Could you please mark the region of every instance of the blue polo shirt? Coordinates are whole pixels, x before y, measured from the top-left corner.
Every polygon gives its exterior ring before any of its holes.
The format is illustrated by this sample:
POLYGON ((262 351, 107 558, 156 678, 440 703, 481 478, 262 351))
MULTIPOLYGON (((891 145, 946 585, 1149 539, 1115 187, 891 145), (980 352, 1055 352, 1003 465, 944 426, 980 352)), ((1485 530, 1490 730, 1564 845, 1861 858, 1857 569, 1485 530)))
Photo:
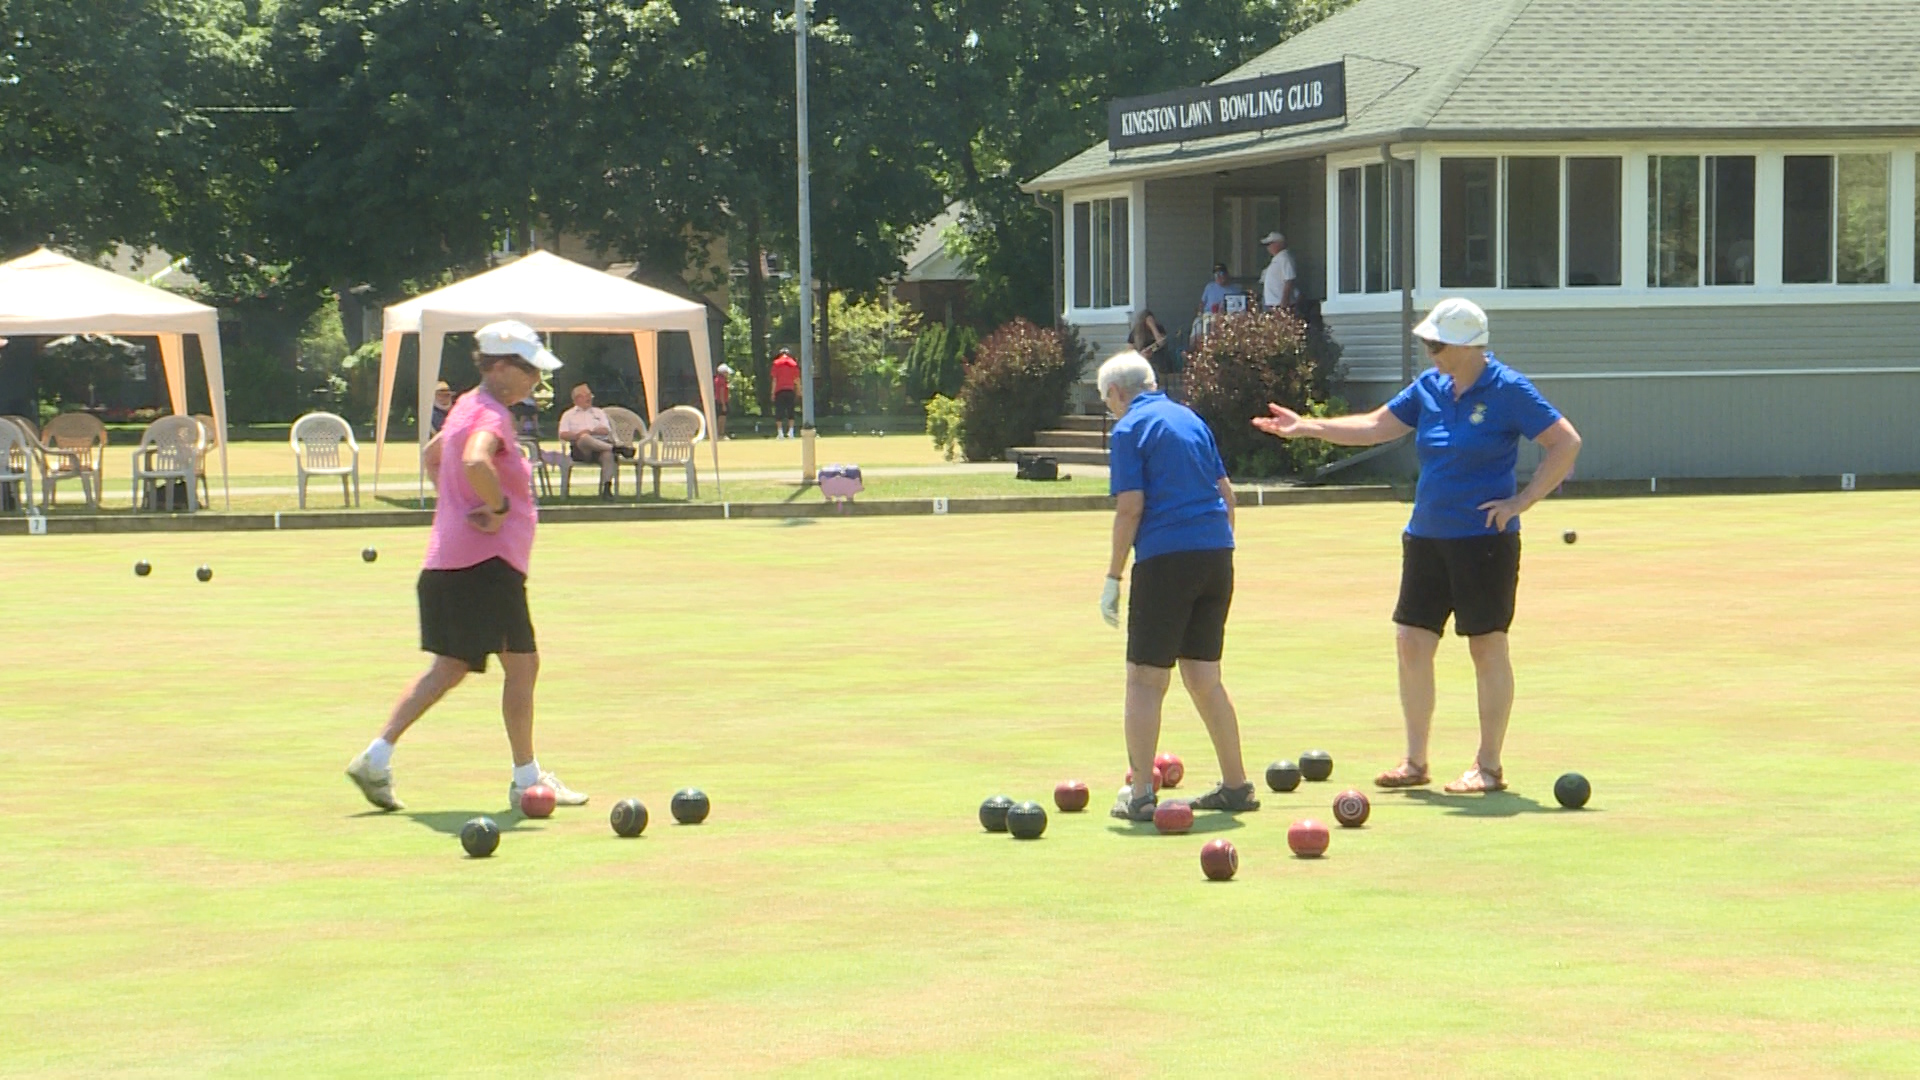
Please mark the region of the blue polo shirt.
POLYGON ((1169 400, 1161 391, 1151 391, 1134 398, 1125 416, 1116 423, 1109 436, 1110 493, 1114 495, 1136 490, 1144 492, 1144 511, 1134 543, 1136 561, 1178 551, 1230 549, 1235 546, 1226 506, 1217 484, 1227 473, 1210 429, 1191 409, 1169 400))
MULTIPOLYGON (((1523 375, 1488 354, 1485 372, 1456 401, 1453 378, 1430 368, 1391 400, 1386 407, 1400 421, 1415 429, 1420 473, 1408 532, 1415 536, 1440 539, 1493 535, 1480 504, 1515 495, 1517 451, 1520 438, 1534 439, 1562 417, 1523 375)), ((1519 531, 1517 517, 1506 531, 1519 531)))

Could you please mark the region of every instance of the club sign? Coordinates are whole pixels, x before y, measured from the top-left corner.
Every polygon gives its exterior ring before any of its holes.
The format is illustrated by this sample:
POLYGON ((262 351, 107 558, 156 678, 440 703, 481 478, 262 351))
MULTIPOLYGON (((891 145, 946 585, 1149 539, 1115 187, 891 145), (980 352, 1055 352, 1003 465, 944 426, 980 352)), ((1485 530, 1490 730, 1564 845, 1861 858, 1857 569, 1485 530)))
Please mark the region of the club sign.
POLYGON ((1118 149, 1307 124, 1345 116, 1344 61, 1260 78, 1111 101, 1109 107, 1109 147, 1118 149))

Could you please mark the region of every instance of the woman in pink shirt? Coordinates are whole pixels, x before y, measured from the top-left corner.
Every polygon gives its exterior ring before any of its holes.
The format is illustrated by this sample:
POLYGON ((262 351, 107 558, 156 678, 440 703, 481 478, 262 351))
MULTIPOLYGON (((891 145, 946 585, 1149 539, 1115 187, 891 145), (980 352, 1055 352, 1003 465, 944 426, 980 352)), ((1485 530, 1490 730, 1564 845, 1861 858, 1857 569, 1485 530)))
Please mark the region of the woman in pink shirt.
POLYGON ((589 796, 570 790, 537 763, 533 743, 533 696, 540 662, 524 589, 536 524, 529 465, 520 452, 507 403, 525 399, 544 373, 562 366, 531 328, 517 321, 491 323, 476 332, 481 385, 456 401, 439 436, 429 445, 425 466, 436 478, 438 499, 418 591, 423 650, 433 654, 433 662, 396 704, 382 734, 350 762, 347 774, 371 804, 388 811, 404 808, 393 793, 390 763, 394 745, 407 729, 470 672, 485 672, 489 655, 498 653, 505 676, 502 710, 514 764, 508 802, 517 811, 523 791, 539 783, 552 788, 560 805, 585 805, 589 796))

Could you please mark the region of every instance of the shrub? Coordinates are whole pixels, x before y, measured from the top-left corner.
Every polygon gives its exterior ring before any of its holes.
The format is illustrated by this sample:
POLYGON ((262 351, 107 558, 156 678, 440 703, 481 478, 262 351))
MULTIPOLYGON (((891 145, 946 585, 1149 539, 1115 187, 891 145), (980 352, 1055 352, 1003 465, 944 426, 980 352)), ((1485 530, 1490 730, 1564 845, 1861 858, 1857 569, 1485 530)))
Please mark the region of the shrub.
POLYGON ((906 358, 906 376, 908 392, 915 401, 924 401, 938 395, 952 397, 959 393, 968 359, 978 344, 978 336, 971 328, 963 326, 952 328, 940 323, 933 323, 916 338, 906 358))
POLYGON ((964 424, 962 403, 958 400, 944 395, 935 395, 926 404, 927 431, 936 449, 941 450, 948 461, 953 460, 957 449, 963 440, 964 424))
POLYGON ((1342 452, 1317 441, 1281 442, 1252 428, 1250 419, 1266 414, 1268 402, 1284 405, 1306 415, 1329 415, 1345 407, 1330 391, 1337 374, 1337 350, 1329 339, 1310 340, 1303 324, 1297 318, 1278 312, 1254 312, 1217 321, 1210 333, 1194 341, 1187 353, 1185 374, 1188 403, 1210 425, 1230 473, 1243 476, 1264 476, 1302 473, 1332 460, 1342 452))
POLYGON ((988 461, 1002 459, 1007 449, 1030 440, 1043 423, 1062 412, 1067 394, 1087 356, 1055 330, 1044 330, 1024 319, 1017 319, 996 330, 978 345, 972 362, 967 365, 961 389, 962 417, 961 445, 969 461, 988 461))

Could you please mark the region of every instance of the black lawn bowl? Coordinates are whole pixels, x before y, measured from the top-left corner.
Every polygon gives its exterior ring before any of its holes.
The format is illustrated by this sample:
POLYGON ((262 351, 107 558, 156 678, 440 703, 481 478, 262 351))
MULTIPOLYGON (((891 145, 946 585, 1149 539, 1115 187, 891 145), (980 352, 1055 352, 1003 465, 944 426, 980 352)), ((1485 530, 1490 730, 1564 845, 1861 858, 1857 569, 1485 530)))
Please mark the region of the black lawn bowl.
POLYGON ((1302 775, 1306 780, 1316 782, 1325 781, 1330 778, 1333 768, 1333 762, 1330 754, 1323 750, 1309 750, 1300 756, 1299 764, 1302 775))
POLYGON ((201 582, 207 582, 211 580, 213 576, 213 572, 210 566, 202 565, 196 571, 195 577, 201 582))
POLYGON ((1006 829, 1014 838, 1025 840, 1038 839, 1045 831, 1048 819, 1046 812, 1038 802, 1027 801, 1013 805, 1006 813, 1005 823, 1006 829))
POLYGON ((483 816, 469 820, 462 828, 460 834, 461 844, 469 856, 476 858, 490 857, 497 850, 500 840, 500 831, 496 823, 489 818, 483 816))
POLYGON ((1301 769, 1293 762, 1289 760, 1275 761, 1266 768, 1266 781, 1271 789, 1276 792, 1291 792, 1299 786, 1302 778, 1301 769))
POLYGON ((710 803, 707 795, 697 789, 688 788, 675 793, 672 798, 670 806, 671 812, 677 822, 684 825, 699 824, 706 819, 710 811, 710 803))
POLYGON ((1579 809, 1584 807, 1591 796, 1591 786, 1585 777, 1577 773, 1567 773, 1558 778, 1554 787, 1554 794, 1557 801, 1562 807, 1569 809, 1579 809))
POLYGON ((143 577, 150 575, 152 568, 151 564, 144 560, 135 562, 133 570, 136 576, 143 577))
POLYGON ((1006 832, 1008 828, 1008 815, 1015 802, 1005 795, 997 795, 984 801, 980 806, 978 814, 981 827, 990 832, 1006 832))
POLYGON ((1571 529, 1563 533, 1563 541, 1567 544, 1571 545, 1577 543, 1577 533, 1571 529))
POLYGON ((638 837, 642 834, 648 823, 649 817, 647 809, 638 799, 628 798, 615 803, 610 815, 611 827, 618 836, 626 838, 638 837))
POLYGON ((372 547, 368 547, 362 550, 361 556, 364 562, 371 563, 375 562, 378 557, 378 553, 376 549, 372 547))

